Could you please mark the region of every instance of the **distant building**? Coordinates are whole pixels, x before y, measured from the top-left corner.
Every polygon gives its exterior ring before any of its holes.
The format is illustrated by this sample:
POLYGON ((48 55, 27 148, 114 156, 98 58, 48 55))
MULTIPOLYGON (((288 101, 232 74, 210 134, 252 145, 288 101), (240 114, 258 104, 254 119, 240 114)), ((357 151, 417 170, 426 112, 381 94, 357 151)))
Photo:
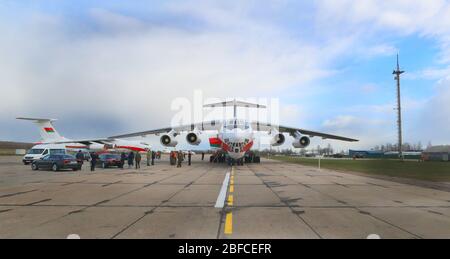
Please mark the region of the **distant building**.
POLYGON ((450 145, 446 145, 448 146, 435 146, 427 148, 422 154, 424 160, 427 161, 449 161, 450 153, 450 145))
POLYGON ((30 149, 34 144, 30 143, 14 142, 4 141, 0 141, 0 155, 22 155, 26 153, 26 150, 30 149))
POLYGON ((349 150, 349 157, 366 158, 383 158, 384 154, 382 151, 376 151, 358 150, 349 150))
MULTIPOLYGON (((349 157, 361 158, 378 159, 398 159, 399 155, 399 151, 393 152, 374 151, 370 150, 371 151, 365 150, 349 150, 349 157)), ((403 152, 403 155, 405 159, 420 159, 421 157, 421 152, 403 152)))

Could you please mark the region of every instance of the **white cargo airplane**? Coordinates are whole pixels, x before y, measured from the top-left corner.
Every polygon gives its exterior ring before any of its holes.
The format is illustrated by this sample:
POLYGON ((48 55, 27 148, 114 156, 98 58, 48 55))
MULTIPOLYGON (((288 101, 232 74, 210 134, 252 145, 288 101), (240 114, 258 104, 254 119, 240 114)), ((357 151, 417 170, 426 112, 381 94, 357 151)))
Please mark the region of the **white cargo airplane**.
POLYGON ((161 144, 166 147, 175 147, 179 143, 174 138, 184 132, 188 133, 186 137, 187 142, 192 145, 199 145, 201 142, 199 135, 202 131, 215 131, 216 133, 214 137, 209 138, 210 146, 220 150, 228 155, 229 163, 242 164, 245 156, 250 150, 254 143, 254 132, 266 132, 272 136, 271 146, 280 146, 284 144, 286 139, 284 133, 289 133, 295 140, 292 145, 296 148, 306 148, 310 143, 310 137, 320 137, 324 139, 332 139, 351 142, 355 142, 359 140, 344 137, 301 129, 276 125, 272 125, 268 123, 254 122, 237 119, 237 107, 256 108, 266 108, 265 106, 251 103, 234 100, 218 103, 205 105, 204 107, 234 107, 234 119, 220 121, 216 120, 175 127, 171 127, 153 130, 121 135, 110 137, 116 139, 153 135, 158 135, 163 134, 160 138, 161 144))
POLYGON ((29 118, 19 117, 18 120, 25 120, 34 122, 39 128, 42 141, 38 143, 41 147, 47 145, 62 144, 66 149, 73 150, 79 150, 100 151, 114 149, 124 149, 136 151, 146 151, 150 149, 150 145, 146 143, 137 141, 124 140, 111 138, 89 139, 69 139, 62 136, 58 133, 52 123, 57 119, 29 118))

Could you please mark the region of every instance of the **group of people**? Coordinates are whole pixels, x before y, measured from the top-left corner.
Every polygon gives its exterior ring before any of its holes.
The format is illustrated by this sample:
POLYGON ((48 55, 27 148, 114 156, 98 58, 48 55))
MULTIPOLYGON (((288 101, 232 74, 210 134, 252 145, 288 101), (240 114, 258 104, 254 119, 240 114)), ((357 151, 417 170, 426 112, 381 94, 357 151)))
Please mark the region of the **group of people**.
MULTIPOLYGON (((127 154, 124 152, 121 153, 120 158, 121 165, 120 168, 124 170, 125 162, 127 162, 128 166, 128 168, 133 168, 131 167, 135 166, 135 169, 140 169, 141 159, 142 161, 142 156, 139 152, 135 152, 131 151, 127 154)), ((90 156, 90 169, 91 171, 95 171, 95 170, 99 156, 97 153, 91 151, 90 156)), ((154 165, 154 161, 157 157, 157 153, 153 151, 148 150, 146 154, 147 162, 147 166, 154 165)), ((83 164, 85 157, 84 153, 80 150, 79 150, 76 155, 76 159, 80 161, 83 164)))
MULTIPOLYGON (((124 151, 121 154, 121 162, 124 166, 126 160, 128 164, 128 168, 132 168, 134 164, 135 168, 136 169, 140 169, 140 165, 141 163, 142 157, 140 152, 136 152, 130 151, 127 156, 124 151)), ((146 153, 146 158, 147 166, 151 166, 155 165, 155 162, 154 162, 157 157, 158 156, 156 152, 148 150, 146 153)), ((122 167, 123 170, 123 166, 122 165, 122 167)))
MULTIPOLYGON (((181 151, 172 151, 170 154, 170 163, 171 165, 175 165, 176 164, 178 169, 179 168, 182 167, 182 163, 185 159, 186 157, 186 153, 184 153, 181 151)), ((188 159, 188 166, 191 166, 192 153, 190 152, 189 151, 187 155, 188 159)))
MULTIPOLYGON (((130 151, 128 154, 124 152, 121 153, 120 158, 121 166, 119 167, 123 170, 126 162, 129 169, 135 167, 135 169, 140 169, 141 165, 142 156, 140 152, 130 151)), ((182 151, 172 151, 170 154, 170 164, 175 165, 179 168, 182 167, 182 162, 187 158, 188 162, 188 166, 191 166, 192 156, 192 152, 187 152, 187 154, 182 151)), ((146 153, 146 158, 147 166, 151 166, 155 165, 155 159, 161 159, 161 153, 148 150, 146 153)), ((90 170, 95 171, 96 166, 99 159, 99 155, 94 152, 90 152, 90 170)), ((76 159, 82 162, 82 164, 85 159, 85 154, 80 150, 76 155, 76 159)), ((205 154, 202 152, 202 161, 204 158, 205 154)))

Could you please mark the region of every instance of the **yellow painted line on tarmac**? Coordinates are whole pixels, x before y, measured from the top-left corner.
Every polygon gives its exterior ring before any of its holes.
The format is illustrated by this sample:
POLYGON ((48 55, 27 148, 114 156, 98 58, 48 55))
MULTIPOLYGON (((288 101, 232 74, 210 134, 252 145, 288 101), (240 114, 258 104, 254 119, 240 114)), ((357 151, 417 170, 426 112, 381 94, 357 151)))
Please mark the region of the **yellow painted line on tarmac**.
POLYGON ((228 206, 233 206, 233 195, 230 194, 228 197, 228 206))
MULTIPOLYGON (((231 174, 230 178, 229 189, 228 201, 227 205, 229 206, 233 206, 234 200, 234 195, 233 197, 234 189, 234 179, 235 167, 233 166, 231 170, 231 174)), ((233 231, 233 223, 232 212, 228 212, 226 215, 224 231, 225 236, 226 235, 231 235, 233 231)))
POLYGON ((227 212, 225 223, 224 233, 228 235, 231 235, 233 230, 232 219, 232 214, 230 211, 228 214, 227 212))

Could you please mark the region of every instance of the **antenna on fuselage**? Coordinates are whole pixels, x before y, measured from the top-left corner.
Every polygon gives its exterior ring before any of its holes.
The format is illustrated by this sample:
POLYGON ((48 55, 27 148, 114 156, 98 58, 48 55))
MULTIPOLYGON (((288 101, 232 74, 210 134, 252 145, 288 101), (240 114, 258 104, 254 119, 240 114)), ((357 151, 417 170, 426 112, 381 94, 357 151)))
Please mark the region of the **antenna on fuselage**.
POLYGON ((248 102, 240 101, 239 101, 235 99, 232 101, 227 101, 218 103, 208 104, 203 106, 206 108, 212 108, 221 107, 226 108, 224 107, 229 107, 233 106, 233 110, 234 118, 238 117, 237 116, 237 107, 254 108, 268 108, 264 105, 262 105, 248 102))

